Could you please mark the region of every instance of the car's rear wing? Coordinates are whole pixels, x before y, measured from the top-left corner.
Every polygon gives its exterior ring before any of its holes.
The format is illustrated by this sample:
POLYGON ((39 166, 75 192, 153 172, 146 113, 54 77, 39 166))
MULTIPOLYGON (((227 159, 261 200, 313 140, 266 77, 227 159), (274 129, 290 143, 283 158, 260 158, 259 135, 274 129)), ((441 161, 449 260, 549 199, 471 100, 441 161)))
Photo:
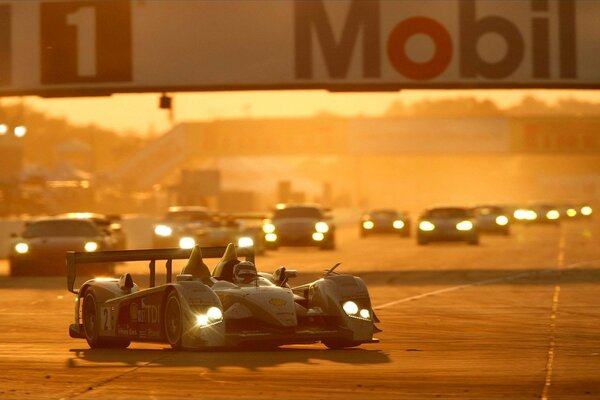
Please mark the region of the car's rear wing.
MULTIPOLYGON (((87 252, 76 252, 70 251, 66 253, 67 269, 67 287, 70 292, 77 294, 78 290, 74 288, 77 266, 81 264, 121 262, 140 261, 149 261, 150 281, 150 287, 155 287, 156 267, 156 261, 166 260, 166 281, 171 283, 172 277, 172 260, 189 259, 192 249, 169 248, 167 249, 153 249, 131 250, 87 252)), ((226 247, 201 247, 202 258, 220 258, 225 254, 226 247)), ((255 262, 254 248, 238 247, 236 250, 237 255, 245 258, 246 261, 255 262)))

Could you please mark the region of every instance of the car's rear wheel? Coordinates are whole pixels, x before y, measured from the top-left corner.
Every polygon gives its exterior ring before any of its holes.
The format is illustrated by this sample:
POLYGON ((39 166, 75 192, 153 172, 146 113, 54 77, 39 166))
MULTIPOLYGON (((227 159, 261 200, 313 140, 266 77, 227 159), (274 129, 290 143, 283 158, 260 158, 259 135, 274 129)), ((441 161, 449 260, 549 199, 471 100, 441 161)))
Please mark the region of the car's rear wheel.
POLYGON ((183 319, 180 300, 176 292, 172 291, 168 296, 166 302, 164 319, 166 339, 169 344, 173 349, 178 350, 182 348, 183 324, 183 319))
POLYGON ((23 276, 27 275, 27 271, 28 272, 26 268, 27 266, 24 261, 14 260, 10 260, 9 263, 9 275, 12 276, 23 276))
POLYGON ((99 337, 99 328, 100 324, 97 304, 94 292, 92 290, 88 290, 84 297, 82 309, 83 309, 83 327, 86 340, 91 348, 127 348, 130 344, 130 340, 121 338, 103 338, 99 337))
POLYGON ((468 244, 471 245, 479 245, 479 237, 477 236, 473 236, 475 237, 471 237, 468 241, 468 244))
POLYGON ((331 339, 323 340, 322 343, 327 347, 330 349, 337 349, 350 348, 360 346, 361 342, 354 341, 347 339, 339 338, 335 338, 337 339, 331 339))

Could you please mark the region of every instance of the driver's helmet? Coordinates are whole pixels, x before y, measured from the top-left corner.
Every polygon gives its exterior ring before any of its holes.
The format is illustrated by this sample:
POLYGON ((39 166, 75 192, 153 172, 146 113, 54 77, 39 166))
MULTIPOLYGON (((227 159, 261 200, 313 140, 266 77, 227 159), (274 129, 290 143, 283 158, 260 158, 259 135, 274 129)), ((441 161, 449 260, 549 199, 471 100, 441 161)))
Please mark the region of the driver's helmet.
POLYGON ((257 273, 255 265, 251 262, 247 261, 243 261, 235 265, 234 268, 233 279, 235 284, 247 284, 253 282, 257 277, 257 273))

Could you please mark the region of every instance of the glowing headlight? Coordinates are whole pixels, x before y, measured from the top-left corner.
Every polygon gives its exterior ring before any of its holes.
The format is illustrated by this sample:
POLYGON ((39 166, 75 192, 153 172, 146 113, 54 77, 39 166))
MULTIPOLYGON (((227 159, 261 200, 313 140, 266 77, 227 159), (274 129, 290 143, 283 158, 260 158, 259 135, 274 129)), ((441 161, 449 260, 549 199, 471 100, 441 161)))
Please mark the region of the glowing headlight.
POLYGON ((265 235, 265 240, 268 242, 275 242, 277 239, 277 235, 274 233, 269 233, 265 235))
POLYGON ((577 215, 577 211, 575 209, 571 208, 569 208, 566 212, 567 216, 573 218, 571 217, 575 217, 577 215))
POLYGON ((527 213, 528 211, 523 209, 519 209, 515 211, 513 215, 516 219, 521 220, 522 220, 526 219, 527 213))
POLYGON ((370 319, 370 314, 369 310, 365 309, 361 309, 359 314, 360 316, 361 317, 365 319, 370 319))
POLYGON ((28 252, 29 251, 29 247, 27 243, 22 242, 15 244, 15 251, 20 254, 24 254, 28 252))
POLYGON ((435 229, 435 225, 429 221, 421 221, 419 224, 419 229, 423 231, 432 231, 435 229))
POLYGON ((525 219, 529 221, 533 221, 533 220, 537 219, 537 214, 535 211, 531 210, 527 210, 525 213, 525 219))
POLYGON ((271 233, 275 232, 275 225, 274 225, 271 223, 267 223, 263 225, 263 232, 269 234, 267 233, 271 233))
POLYGON ((343 308, 344 312, 348 315, 355 315, 359 312, 359 308, 357 304, 355 302, 351 301, 348 301, 343 304, 343 308))
POLYGON ((559 212, 556 210, 551 210, 546 213, 546 215, 547 219, 554 220, 558 219, 560 216, 559 212))
POLYGON ((581 214, 585 216, 590 216, 592 213, 592 208, 589 206, 585 206, 581 208, 581 214))
POLYGON ((319 233, 325 233, 329 231, 329 227, 327 223, 323 222, 317 222, 315 225, 315 230, 319 233))
POLYGON ((242 237, 238 239, 238 247, 252 247, 254 244, 254 242, 252 238, 250 237, 242 237))
POLYGON ((367 220, 362 223, 363 228, 367 230, 373 229, 374 228, 374 224, 373 221, 367 220))
POLYGON ((154 230, 154 232, 156 235, 166 237, 171 235, 173 231, 171 227, 164 225, 157 225, 154 230))
POLYGON ((471 221, 465 220, 466 221, 462 221, 456 224, 456 229, 460 231, 468 231, 473 229, 473 224, 471 221))
POLYGON ((89 241, 91 242, 86 242, 84 246, 85 251, 89 252, 93 252, 97 250, 98 248, 98 244, 95 242, 89 241))
POLYGON ((400 229, 404 228, 405 224, 402 220, 395 220, 393 223, 393 227, 396 229, 400 229))
POLYGON ((312 239, 315 241, 322 241, 324 238, 324 234, 319 232, 316 232, 312 234, 312 239))
POLYGON ((207 326, 209 322, 209 318, 208 315, 204 314, 200 314, 196 316, 196 324, 199 326, 204 327, 202 326, 207 326))
POLYGON ((179 241, 179 247, 183 249, 190 249, 194 247, 196 243, 194 239, 190 237, 182 237, 179 241))
POLYGON ((507 217, 503 215, 501 215, 496 217, 495 221, 497 225, 503 226, 507 225, 509 221, 507 217))
POLYGON ((208 320, 212 322, 216 322, 222 320, 223 316, 222 311, 217 307, 213 307, 208 308, 207 314, 208 320))

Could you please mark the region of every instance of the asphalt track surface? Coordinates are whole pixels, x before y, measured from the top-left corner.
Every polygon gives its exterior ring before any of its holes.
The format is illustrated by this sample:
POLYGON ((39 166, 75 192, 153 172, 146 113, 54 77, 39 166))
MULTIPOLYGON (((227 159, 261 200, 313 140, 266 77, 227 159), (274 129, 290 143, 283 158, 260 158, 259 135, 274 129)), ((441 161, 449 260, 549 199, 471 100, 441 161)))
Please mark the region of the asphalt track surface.
MULTIPOLYGON (((0 399, 50 398, 55 399, 163 399, 186 398, 219 399, 438 399, 600 399, 600 222, 575 221, 558 226, 516 226, 511 237, 485 236, 477 247, 454 243, 417 246, 414 239, 381 236, 360 239, 354 226, 339 229, 337 250, 329 253, 311 249, 280 249, 256 260, 260 270, 270 271, 281 265, 302 271, 298 283, 317 277, 322 270, 341 261, 340 271, 357 274, 367 282, 383 332, 377 335, 382 342, 348 350, 327 350, 323 345, 287 346, 275 351, 175 352, 161 344, 134 344, 127 350, 90 350, 84 340, 70 339, 67 328, 73 317, 73 295, 66 291, 65 278, 8 278, 6 261, 0 263, 0 399)), ((118 270, 134 272, 136 281, 143 281, 145 265, 122 265, 118 270)))

